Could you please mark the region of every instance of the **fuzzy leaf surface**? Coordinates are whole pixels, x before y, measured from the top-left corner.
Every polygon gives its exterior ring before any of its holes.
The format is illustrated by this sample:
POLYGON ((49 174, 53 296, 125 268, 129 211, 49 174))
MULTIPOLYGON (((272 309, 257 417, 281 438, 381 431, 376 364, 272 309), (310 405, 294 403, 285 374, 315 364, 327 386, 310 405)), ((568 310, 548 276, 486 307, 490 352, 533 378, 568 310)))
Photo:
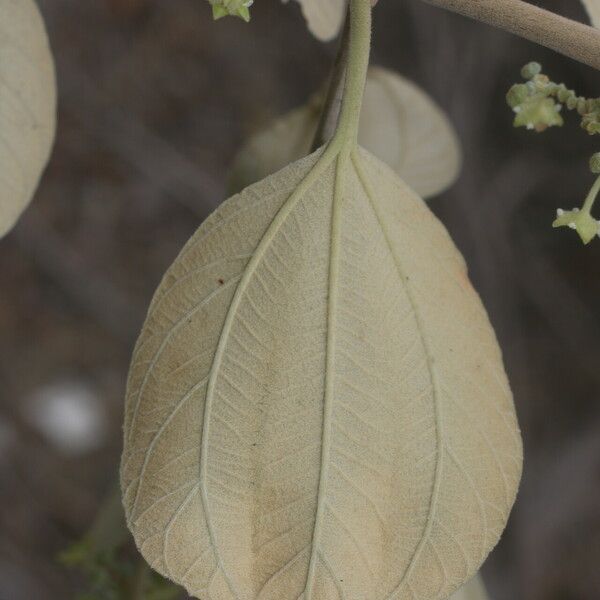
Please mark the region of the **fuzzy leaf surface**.
POLYGON ((421 199, 386 166, 367 152, 356 149, 346 158, 319 151, 227 200, 198 230, 169 269, 155 295, 133 357, 128 383, 121 479, 127 521, 141 552, 154 569, 186 587, 190 594, 204 600, 430 600, 448 597, 473 575, 503 532, 521 474, 521 441, 500 351, 484 308, 468 280, 464 261, 446 232, 421 199))
MULTIPOLYGON (((459 174, 462 161, 462 153, 456 132, 444 113, 425 91, 396 72, 379 67, 372 67, 369 71, 361 115, 359 138, 361 145, 389 165, 399 176, 423 198, 428 198, 442 192, 454 183, 459 174)), ((317 130, 322 101, 318 95, 306 104, 288 113, 254 136, 242 147, 232 166, 230 186, 233 191, 239 191, 308 154, 317 130)))
POLYGON ((35 2, 31 0, 0 0, 0 237, 6 234, 13 226, 30 201, 36 189, 42 172, 48 160, 55 133, 56 89, 54 66, 43 21, 35 2))

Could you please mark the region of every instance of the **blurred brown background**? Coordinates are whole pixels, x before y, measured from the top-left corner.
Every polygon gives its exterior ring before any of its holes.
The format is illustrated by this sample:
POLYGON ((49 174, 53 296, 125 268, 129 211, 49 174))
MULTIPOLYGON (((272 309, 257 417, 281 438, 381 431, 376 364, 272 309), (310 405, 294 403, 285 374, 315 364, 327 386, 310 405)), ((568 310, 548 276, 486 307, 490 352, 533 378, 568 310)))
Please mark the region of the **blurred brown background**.
MULTIPOLYGON (((308 35, 296 3, 283 5, 277 0, 257 0, 251 26, 230 18, 213 24, 206 0, 40 0, 56 59, 60 94, 58 135, 53 157, 33 204, 14 231, 0 243, 0 600, 47 600, 74 598, 81 581, 56 563, 56 553, 86 532, 105 494, 115 480, 120 450, 122 401, 130 353, 151 296, 164 270, 206 215, 223 200, 228 166, 241 140, 275 116, 305 100, 326 78, 336 44, 322 45, 308 35)), ((465 145, 465 166, 457 186, 430 203, 465 254, 476 287, 480 290, 503 347, 524 437, 526 462, 522 488, 507 532, 483 571, 495 600, 598 600, 600 591, 600 239, 583 248, 574 232, 549 228, 556 208, 579 206, 592 181, 586 162, 599 143, 579 130, 572 114, 567 127, 540 135, 514 129, 503 96, 525 62, 538 59, 549 74, 585 95, 600 96, 599 73, 514 37, 430 7, 417 0, 382 0, 376 11, 373 62, 401 71, 426 88, 449 113, 465 145)), ((550 0, 537 3, 580 21, 585 18, 582 6, 572 0, 550 0)))

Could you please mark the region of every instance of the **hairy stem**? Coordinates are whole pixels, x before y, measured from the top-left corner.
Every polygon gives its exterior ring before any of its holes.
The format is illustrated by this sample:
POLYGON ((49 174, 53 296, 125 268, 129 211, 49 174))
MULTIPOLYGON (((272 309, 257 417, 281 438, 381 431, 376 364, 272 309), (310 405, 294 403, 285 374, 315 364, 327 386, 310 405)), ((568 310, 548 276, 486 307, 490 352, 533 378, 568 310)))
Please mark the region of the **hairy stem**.
POLYGON ((594 68, 600 70, 600 30, 566 18, 521 0, 422 0, 426 3, 452 11, 507 31, 549 48, 594 68))
POLYGON ((596 180, 587 196, 583 206, 581 210, 584 212, 590 213, 592 209, 597 197, 600 192, 600 175, 596 180))
POLYGON ((333 139, 345 144, 357 144, 358 130, 361 108, 369 61, 371 38, 371 0, 351 0, 350 7, 350 41, 348 54, 346 75, 341 108, 337 128, 333 139))

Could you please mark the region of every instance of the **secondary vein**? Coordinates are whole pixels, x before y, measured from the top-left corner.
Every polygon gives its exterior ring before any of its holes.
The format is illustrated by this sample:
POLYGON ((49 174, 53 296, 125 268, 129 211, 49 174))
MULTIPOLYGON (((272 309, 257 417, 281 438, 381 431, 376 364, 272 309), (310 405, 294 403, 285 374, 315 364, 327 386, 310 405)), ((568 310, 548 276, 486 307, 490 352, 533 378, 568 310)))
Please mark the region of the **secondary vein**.
POLYGON ((202 420, 202 430, 199 474, 202 503, 205 515, 206 524, 211 544, 214 549, 216 559, 230 590, 235 598, 239 598, 231 579, 225 570, 219 554, 214 528, 210 516, 210 506, 206 479, 207 475, 209 448, 211 413, 214 399, 216 384, 228 341, 241 301, 246 290, 273 239, 295 206, 336 157, 337 153, 337 147, 331 144, 321 155, 316 162, 293 192, 284 203, 260 240, 252 257, 243 271, 241 279, 235 291, 226 316, 210 371, 202 420))
POLYGON ((331 427, 335 389, 334 375, 335 371, 335 324, 338 293, 341 216, 341 206, 343 198, 343 187, 345 171, 349 156, 347 152, 343 150, 337 157, 333 198, 330 245, 330 257, 328 281, 326 356, 324 388, 320 474, 317 496, 317 507, 313 531, 311 555, 305 591, 305 600, 311 600, 320 547, 326 492, 331 443, 331 427))
POLYGON ((421 317, 412 291, 406 280, 402 266, 392 247, 389 235, 379 210, 369 181, 362 167, 360 157, 355 150, 352 154, 352 163, 381 229, 401 280, 402 281, 416 321, 417 327, 427 358, 427 365, 430 379, 432 384, 435 415, 437 456, 434 478, 427 520, 423 534, 414 552, 406 571, 398 584, 391 593, 387 600, 392 600, 399 591, 410 582, 410 576, 419 559, 425 545, 428 541, 435 521, 443 468, 443 453, 444 449, 442 408, 440 400, 440 389, 436 371, 433 365, 433 356, 431 352, 421 317))

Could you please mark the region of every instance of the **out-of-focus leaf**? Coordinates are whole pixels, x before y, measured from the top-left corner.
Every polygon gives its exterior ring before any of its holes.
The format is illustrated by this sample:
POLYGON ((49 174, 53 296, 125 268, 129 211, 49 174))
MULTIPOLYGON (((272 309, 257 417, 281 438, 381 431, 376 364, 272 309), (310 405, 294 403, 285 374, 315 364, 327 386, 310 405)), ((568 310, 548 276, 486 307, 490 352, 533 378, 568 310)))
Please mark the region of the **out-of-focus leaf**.
POLYGON ((460 171, 462 156, 460 143, 453 127, 445 114, 426 92, 413 83, 392 71, 378 67, 370 68, 361 118, 359 138, 361 144, 386 163, 422 197, 427 198, 443 191, 454 183, 460 171))
POLYGON ((30 201, 36 189, 42 172, 48 160, 55 133, 56 89, 54 66, 47 36, 42 18, 34 0, 0 0, 0 238, 10 230, 30 201))
POLYGON ((249 138, 236 156, 230 171, 228 187, 230 194, 239 192, 250 185, 278 171, 287 165, 309 154, 317 130, 322 103, 322 97, 318 94, 311 98, 307 104, 295 109, 275 120, 263 130, 249 138))
POLYGON ((131 552, 130 541, 124 519, 120 496, 111 494, 103 505, 91 530, 82 540, 74 543, 59 555, 59 560, 64 566, 77 571, 84 577, 86 591, 76 596, 76 600, 129 600, 133 597, 142 597, 146 600, 176 600, 182 596, 182 590, 150 570, 145 562, 138 556, 131 552))
MULTIPOLYGON (((364 147, 386 163, 411 187, 422 197, 427 198, 442 192, 453 184, 459 174, 462 154, 458 138, 446 115, 422 89, 393 71, 374 66, 369 71, 361 117, 359 140, 364 147)), ((244 145, 234 160, 230 177, 230 192, 236 192, 282 168, 287 164, 308 154, 317 129, 323 96, 319 93, 306 105, 288 113, 254 136, 244 145)))
POLYGON ((487 592, 482 579, 480 575, 478 574, 470 580, 451 596, 449 600, 491 600, 487 592))
POLYGON ((583 3, 590 17, 592 25, 596 27, 600 27, 600 0, 582 0, 583 3))
MULTIPOLYGON (((308 28, 315 37, 322 41, 329 41, 337 36, 343 23, 348 3, 347 0, 296 0, 301 6, 302 12, 306 20, 308 28)), ((289 0, 282 0, 286 2, 289 0)))

